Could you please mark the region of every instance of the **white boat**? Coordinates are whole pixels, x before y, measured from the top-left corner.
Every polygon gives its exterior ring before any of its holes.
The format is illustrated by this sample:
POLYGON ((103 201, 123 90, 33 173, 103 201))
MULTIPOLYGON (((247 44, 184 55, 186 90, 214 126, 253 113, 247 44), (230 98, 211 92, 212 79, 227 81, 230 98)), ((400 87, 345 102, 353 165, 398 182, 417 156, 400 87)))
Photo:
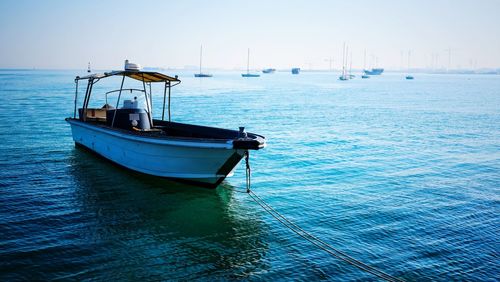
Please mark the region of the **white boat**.
POLYGON ((264 148, 266 144, 265 137, 245 131, 244 127, 234 130, 171 122, 170 104, 171 88, 180 83, 180 79, 155 72, 140 71, 140 66, 126 62, 125 71, 115 71, 75 78, 76 86, 74 116, 65 120, 70 124, 75 144, 85 147, 109 160, 129 169, 151 175, 170 178, 215 188, 227 177, 232 175, 235 167, 250 150, 258 150, 264 148), (106 104, 99 108, 89 108, 89 102, 93 96, 92 89, 95 84, 106 77, 122 77, 122 83, 119 89, 100 94, 106 95, 106 104), (161 118, 155 119, 151 108, 152 90, 145 86, 151 83, 161 83, 165 85, 163 93, 163 108, 161 118), (79 81, 87 81, 87 86, 82 107, 77 108, 78 94, 78 85, 79 81), (123 100, 123 105, 119 107, 124 94, 138 94, 144 95, 145 107, 141 106, 137 96, 131 99, 123 100), (143 88, 123 88, 123 83, 126 78, 139 81, 143 88), (107 103, 108 94, 118 93, 115 108, 107 103), (168 120, 164 120, 166 106, 168 110, 168 120))
POLYGON ((250 72, 249 66, 250 58, 250 50, 248 47, 247 60, 247 72, 243 74, 240 75, 243 77, 260 77, 260 75, 259 74, 251 73, 250 72))
POLYGON ((202 48, 202 44, 200 47, 200 58, 199 69, 199 73, 193 75, 196 77, 211 77, 214 75, 207 73, 203 73, 202 70, 202 55, 203 51, 202 48))

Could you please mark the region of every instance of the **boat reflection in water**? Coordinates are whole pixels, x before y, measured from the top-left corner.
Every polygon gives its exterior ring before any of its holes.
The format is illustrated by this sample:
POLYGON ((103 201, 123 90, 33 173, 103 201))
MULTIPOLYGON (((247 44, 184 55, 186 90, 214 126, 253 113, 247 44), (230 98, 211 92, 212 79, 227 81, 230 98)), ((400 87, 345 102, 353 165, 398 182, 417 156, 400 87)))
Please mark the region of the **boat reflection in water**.
MULTIPOLYGON (((68 169, 74 180, 75 190, 75 201, 80 210, 82 221, 79 225, 77 239, 71 246, 80 250, 77 261, 86 261, 83 265, 76 264, 72 267, 82 269, 77 279, 100 278, 113 278, 113 280, 155 278, 162 280, 189 280, 196 277, 210 277, 216 270, 218 278, 227 279, 238 277, 245 278, 254 271, 270 268, 263 259, 268 247, 263 235, 261 222, 256 216, 252 205, 248 206, 238 203, 233 194, 232 187, 224 181, 217 190, 194 187, 165 179, 126 171, 116 166, 97 161, 98 156, 80 147, 76 147, 69 162, 68 169)), ((78 269, 73 269, 71 273, 79 273, 78 269)))

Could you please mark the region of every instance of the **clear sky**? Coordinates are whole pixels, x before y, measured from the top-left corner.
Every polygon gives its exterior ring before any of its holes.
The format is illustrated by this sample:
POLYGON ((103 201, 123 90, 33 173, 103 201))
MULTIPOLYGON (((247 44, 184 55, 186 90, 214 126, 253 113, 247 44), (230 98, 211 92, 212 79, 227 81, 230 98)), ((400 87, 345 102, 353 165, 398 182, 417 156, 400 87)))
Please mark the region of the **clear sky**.
POLYGON ((455 1, 449 0, 390 1, 384 0, 354 1, 279 1, 263 0, 241 1, 184 1, 50 1, 0 0, 0 68, 85 68, 89 60, 95 69, 120 69, 125 58, 146 66, 171 67, 183 67, 187 65, 198 65, 200 43, 204 50, 204 67, 246 68, 247 47, 251 49, 251 65, 255 68, 269 67, 284 68, 295 66, 320 69, 329 68, 329 58, 334 57, 334 67, 340 68, 343 42, 347 42, 353 57, 353 67, 363 67, 365 48, 367 53, 367 67, 377 59, 381 67, 396 69, 407 65, 406 54, 411 50, 411 67, 448 67, 449 50, 451 50, 451 68, 500 67, 500 0, 455 1))

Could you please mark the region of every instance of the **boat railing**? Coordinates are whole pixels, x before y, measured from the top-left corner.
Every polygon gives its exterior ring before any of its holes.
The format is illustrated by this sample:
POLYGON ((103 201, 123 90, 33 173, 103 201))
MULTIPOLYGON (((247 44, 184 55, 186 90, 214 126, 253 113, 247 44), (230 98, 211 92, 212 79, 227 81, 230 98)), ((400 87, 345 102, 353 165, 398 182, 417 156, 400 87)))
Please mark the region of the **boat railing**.
POLYGON ((122 91, 130 91, 131 94, 133 91, 137 91, 145 93, 145 90, 141 89, 138 89, 130 88, 128 89, 123 89, 119 90, 121 89, 110 91, 105 93, 105 103, 108 104, 108 94, 109 94, 122 91))
MULTIPOLYGON (((171 103, 171 88, 177 85, 181 82, 178 78, 178 76, 172 77, 156 72, 149 72, 125 70, 126 71, 115 71, 98 74, 93 74, 82 77, 78 76, 75 79, 75 87, 74 110, 73 118, 76 118, 78 111, 77 105, 78 101, 78 96, 79 80, 88 80, 87 87, 86 87, 82 110, 86 113, 91 95, 92 90, 94 85, 103 78, 114 76, 122 76, 122 82, 119 90, 115 90, 105 93, 105 100, 108 105, 108 95, 117 92, 119 93, 116 105, 117 108, 121 97, 121 92, 127 90, 131 92, 136 91, 144 93, 146 104, 146 110, 151 124, 152 126, 152 95, 151 82, 164 83, 162 111, 162 120, 165 120, 165 111, 168 109, 168 122, 171 120, 171 109, 170 111, 171 103), (123 84, 126 77, 137 80, 142 82, 143 86, 143 89, 123 88, 123 84), (145 87, 149 85, 149 94, 145 87), (167 107, 167 100, 168 102, 168 108, 167 107)), ((86 115, 83 115, 83 120, 86 121, 86 115)), ((111 126, 113 127, 114 123, 114 116, 111 126)))

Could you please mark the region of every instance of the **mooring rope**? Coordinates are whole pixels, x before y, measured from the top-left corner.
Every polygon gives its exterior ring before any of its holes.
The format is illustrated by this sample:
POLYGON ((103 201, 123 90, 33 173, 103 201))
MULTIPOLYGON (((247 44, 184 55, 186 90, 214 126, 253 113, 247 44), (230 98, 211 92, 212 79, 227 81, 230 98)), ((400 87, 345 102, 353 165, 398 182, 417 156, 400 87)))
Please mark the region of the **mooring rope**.
POLYGON ((251 197, 253 201, 260 205, 263 209, 284 226, 292 231, 302 238, 308 241, 319 248, 325 251, 329 254, 337 258, 362 270, 380 278, 386 281, 397 282, 403 281, 402 279, 392 276, 358 260, 335 248, 331 245, 309 233, 277 211, 263 200, 250 189, 250 180, 251 176, 250 172, 249 155, 247 150, 245 154, 246 170, 246 193, 251 197))

